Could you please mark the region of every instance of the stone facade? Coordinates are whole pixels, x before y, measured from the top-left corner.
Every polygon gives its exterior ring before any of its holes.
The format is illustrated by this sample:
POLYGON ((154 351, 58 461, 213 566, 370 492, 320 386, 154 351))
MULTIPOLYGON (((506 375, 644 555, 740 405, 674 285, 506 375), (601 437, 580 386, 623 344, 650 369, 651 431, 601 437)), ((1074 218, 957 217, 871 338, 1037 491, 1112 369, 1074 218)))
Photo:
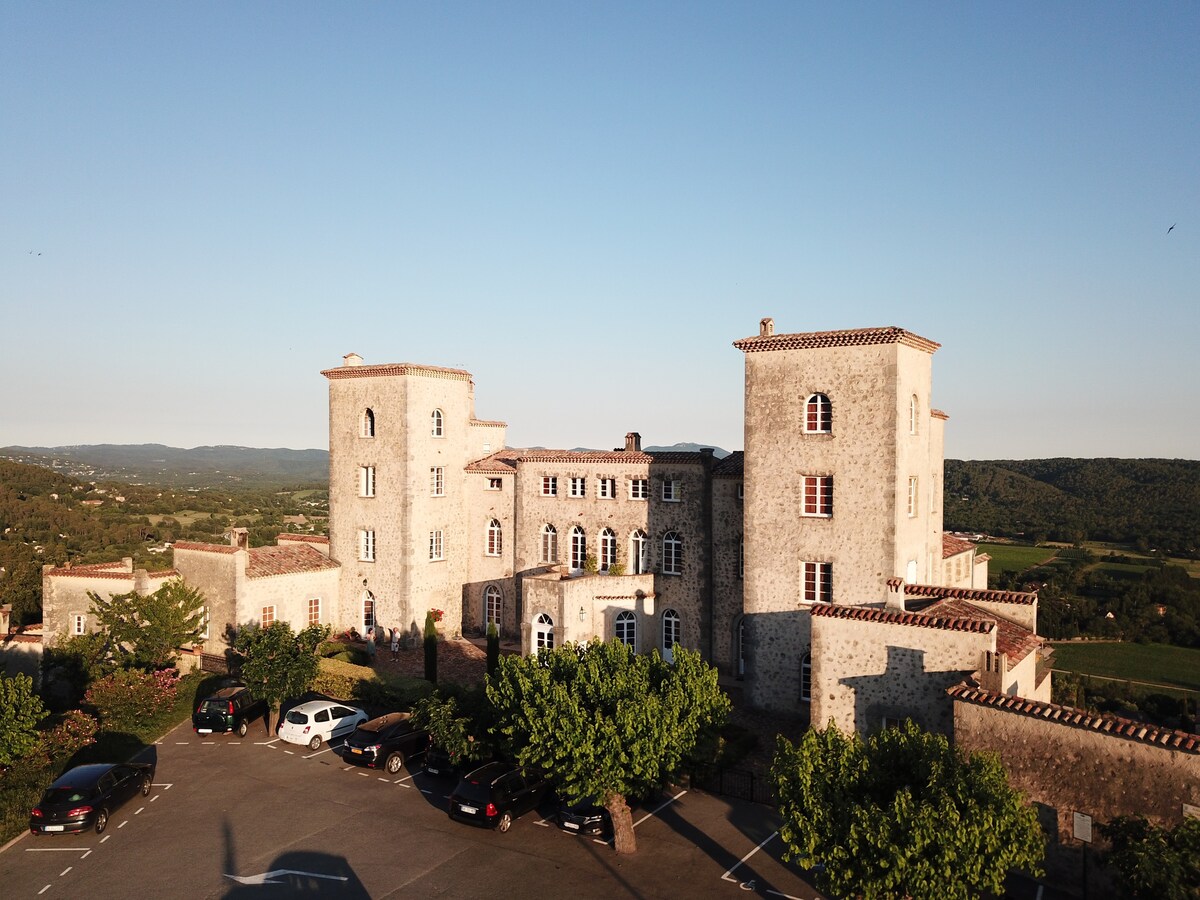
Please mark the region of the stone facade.
POLYGON ((999 751, 1011 784, 1034 801, 1048 807, 1058 824, 1058 838, 1070 838, 1074 812, 1084 813, 1101 822, 1122 815, 1141 815, 1160 825, 1172 828, 1200 809, 1200 737, 1045 702, 1027 700, 962 684, 948 691, 953 707, 955 745, 966 751, 999 751))

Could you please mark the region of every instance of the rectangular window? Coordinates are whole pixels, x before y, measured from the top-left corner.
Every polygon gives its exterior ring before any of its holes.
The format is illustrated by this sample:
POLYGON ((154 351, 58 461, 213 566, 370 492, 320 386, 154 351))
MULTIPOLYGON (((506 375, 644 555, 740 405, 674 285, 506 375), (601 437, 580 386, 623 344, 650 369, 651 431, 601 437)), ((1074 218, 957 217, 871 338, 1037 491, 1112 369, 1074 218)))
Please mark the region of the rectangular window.
POLYGON ((802 566, 803 583, 802 590, 803 601, 810 603, 823 602, 832 603, 832 563, 804 562, 802 566))
POLYGON ((275 620, 275 606, 271 605, 262 608, 260 621, 261 627, 266 628, 273 624, 275 620))
POLYGON ((649 495, 648 483, 648 479, 632 479, 630 482, 630 499, 635 500, 647 500, 649 495))
POLYGON ((209 637, 209 611, 207 607, 202 607, 200 612, 201 618, 198 636, 200 640, 207 640, 209 637))
POLYGON ((373 562, 375 559, 375 534, 374 530, 366 529, 359 530, 359 560, 373 562))
POLYGON ((664 479, 662 486, 662 500, 666 502, 679 502, 681 498, 680 484, 678 480, 670 479, 664 479))
POLYGON ((429 533, 429 557, 431 561, 435 561, 444 559, 443 530, 436 530, 429 533))
POLYGON ((602 499, 615 499, 615 479, 609 478, 600 478, 597 482, 597 487, 598 491, 597 496, 602 499))
POLYGON ((439 497, 445 495, 444 484, 444 467, 439 466, 430 468, 430 486, 431 496, 439 497))
POLYGON ((73 618, 73 635, 81 635, 85 634, 86 626, 86 615, 75 615, 73 618))
POLYGON ((502 478, 489 478, 487 488, 489 490, 498 491, 502 490, 502 478))
POLYGON ((366 498, 371 498, 375 497, 375 466, 362 466, 359 468, 360 480, 360 496, 366 498))
POLYGON ((832 476, 803 476, 803 496, 802 515, 809 516, 828 517, 832 515, 832 476))
POLYGON ((907 515, 914 518, 917 514, 918 490, 918 477, 909 477, 908 484, 907 515))
POLYGON ((573 498, 586 497, 586 479, 582 477, 572 477, 569 481, 569 496, 573 498))
POLYGON ((320 609, 321 603, 320 598, 310 598, 308 602, 308 617, 307 621, 309 625, 313 625, 320 624, 320 609))
POLYGON ((543 476, 542 481, 542 490, 541 492, 543 496, 557 496, 557 476, 543 476))

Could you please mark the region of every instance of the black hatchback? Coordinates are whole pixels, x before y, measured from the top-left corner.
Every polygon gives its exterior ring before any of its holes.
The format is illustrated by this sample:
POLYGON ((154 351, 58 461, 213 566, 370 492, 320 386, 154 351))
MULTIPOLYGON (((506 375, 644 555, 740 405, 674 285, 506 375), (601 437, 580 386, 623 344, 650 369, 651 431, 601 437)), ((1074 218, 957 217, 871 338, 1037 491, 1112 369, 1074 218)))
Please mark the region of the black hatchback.
POLYGON ((40 802, 31 810, 30 830, 33 834, 78 833, 94 828, 98 835, 106 829, 110 815, 128 800, 139 793, 144 797, 150 793, 154 775, 154 765, 145 763, 95 764, 79 766, 63 774, 48 787, 40 802))
POLYGON ((452 819, 507 832, 516 818, 539 805, 549 792, 549 785, 542 774, 501 762, 491 762, 473 771, 463 778, 450 797, 448 813, 452 819))
POLYGON ((202 701, 194 712, 192 718, 194 731, 199 734, 221 733, 233 731, 242 737, 246 735, 250 721, 263 719, 265 725, 269 709, 265 700, 255 700, 245 686, 226 687, 202 701))

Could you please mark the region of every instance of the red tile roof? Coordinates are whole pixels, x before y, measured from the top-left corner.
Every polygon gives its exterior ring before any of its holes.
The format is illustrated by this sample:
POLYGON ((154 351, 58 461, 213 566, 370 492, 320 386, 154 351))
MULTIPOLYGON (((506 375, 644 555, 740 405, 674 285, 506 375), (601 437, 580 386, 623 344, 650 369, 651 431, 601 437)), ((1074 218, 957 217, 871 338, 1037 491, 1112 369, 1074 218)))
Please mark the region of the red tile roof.
POLYGON ((936 598, 945 598, 1027 605, 1031 605, 1037 602, 1037 592, 1022 592, 1002 590, 990 590, 904 583, 902 579, 895 577, 887 580, 888 587, 895 591, 902 585, 906 596, 936 598))
POLYGON ((329 537, 322 535, 316 535, 294 534, 286 533, 278 535, 278 540, 303 542, 317 544, 329 544, 329 537))
POLYGON ((947 534, 943 534, 942 545, 943 543, 943 559, 971 550, 975 545, 970 541, 947 534))
POLYGON ((1021 698, 982 689, 962 682, 948 689, 948 693, 954 700, 1002 709, 1009 712, 1052 721, 1065 726, 1108 733, 1131 740, 1200 755, 1200 736, 1179 730, 1171 730, 1130 720, 1109 714, 1094 713, 1076 708, 1021 698))
POLYGON ((809 608, 813 616, 874 622, 884 624, 894 624, 979 633, 990 633, 996 628, 996 620, 957 616, 937 616, 866 607, 846 606, 818 603, 809 608))
POLYGON ((626 595, 596 595, 592 599, 606 601, 626 601, 642 599, 655 599, 657 595, 653 592, 645 593, 626 595))
POLYGON ((247 578, 259 578, 293 574, 339 568, 338 564, 309 545, 301 544, 297 546, 281 546, 252 548, 248 551, 249 555, 246 572, 247 578))
POLYGON ((216 553, 233 554, 238 552, 238 548, 228 544, 216 544, 193 542, 178 541, 173 546, 173 550, 190 550, 216 553))
POLYGON ((502 421, 494 420, 487 420, 471 419, 469 423, 472 427, 507 427, 507 423, 502 421))
POLYGON ((744 474, 744 451, 735 451, 716 463, 713 470, 714 477, 725 478, 741 478, 744 474))
POLYGON ((344 366, 321 371, 321 374, 330 379, 375 377, 386 376, 417 375, 430 377, 449 378, 455 380, 471 380, 470 372, 463 370, 407 363, 392 364, 344 366))
POLYGON ((1012 665, 1017 663, 1042 646, 1044 640, 1028 629, 997 616, 991 618, 982 610, 966 601, 955 599, 945 599, 921 610, 921 614, 929 616, 947 616, 959 618, 975 617, 981 621, 994 622, 996 626, 996 651, 1006 656, 1012 665))
POLYGON ((943 420, 947 420, 951 417, 947 413, 941 410, 937 409, 932 409, 930 414, 934 418, 943 420))
POLYGON ((132 577, 132 571, 124 569, 124 562, 119 562, 102 563, 73 566, 56 567, 48 571, 49 575, 60 576, 101 577, 125 576, 132 577))
POLYGON ((734 342, 733 346, 746 352, 754 352, 787 349, 809 349, 901 343, 933 354, 941 345, 895 326, 888 327, 757 336, 742 339, 734 342))

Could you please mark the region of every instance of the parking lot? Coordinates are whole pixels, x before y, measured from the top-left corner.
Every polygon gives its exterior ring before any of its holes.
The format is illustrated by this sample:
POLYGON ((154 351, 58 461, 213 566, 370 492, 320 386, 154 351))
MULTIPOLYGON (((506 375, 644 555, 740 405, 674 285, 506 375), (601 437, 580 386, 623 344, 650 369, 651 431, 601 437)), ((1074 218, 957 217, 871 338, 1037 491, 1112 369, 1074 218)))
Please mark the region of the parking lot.
POLYGON ((375 898, 399 896, 490 897, 535 893, 583 898, 712 896, 817 897, 795 868, 783 863, 772 809, 677 788, 634 811, 639 852, 619 857, 607 841, 565 833, 554 824, 552 802, 520 818, 507 835, 450 821, 445 801, 454 783, 424 774, 419 757, 398 775, 347 765, 328 744, 315 752, 279 741, 256 724, 245 738, 195 735, 185 723, 145 753, 157 755, 156 785, 148 798, 136 798, 114 815, 105 835, 22 837, 0 853, 0 879, 6 897, 143 897, 174 896, 246 898, 295 896, 375 898))

